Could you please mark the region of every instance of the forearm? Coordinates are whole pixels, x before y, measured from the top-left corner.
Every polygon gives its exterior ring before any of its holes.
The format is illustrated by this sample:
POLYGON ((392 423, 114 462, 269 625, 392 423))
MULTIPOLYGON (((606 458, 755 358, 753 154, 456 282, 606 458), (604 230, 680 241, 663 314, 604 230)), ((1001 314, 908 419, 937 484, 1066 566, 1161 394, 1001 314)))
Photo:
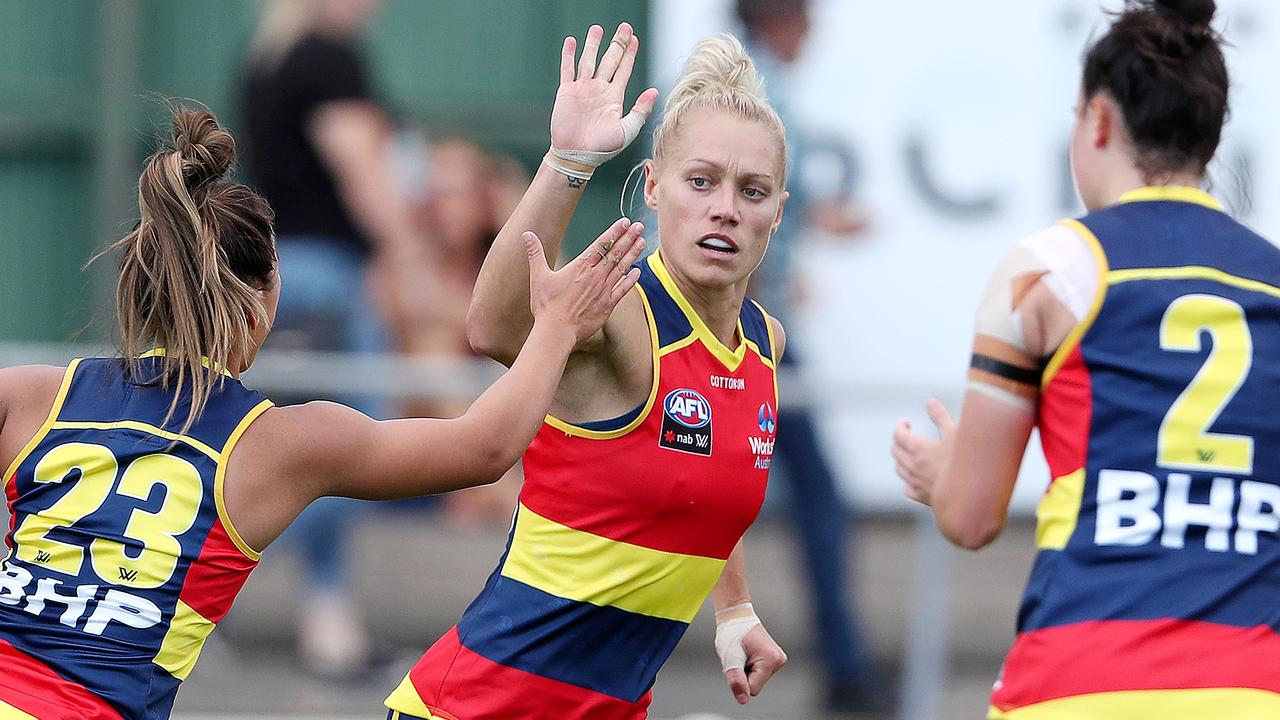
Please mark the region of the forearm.
POLYGON ((492 438, 490 451, 496 464, 504 471, 517 461, 532 440, 544 420, 562 376, 567 359, 575 344, 575 337, 572 329, 548 323, 534 325, 522 349, 509 370, 474 402, 461 419, 477 437, 492 438))
POLYGON ((741 539, 730 555, 718 581, 712 590, 711 596, 716 612, 751 601, 746 578, 744 549, 741 539))
POLYGON ((532 230, 542 241, 546 258, 558 257, 569 222, 582 196, 583 185, 542 164, 525 194, 495 240, 485 260, 476 282, 467 316, 468 339, 477 351, 507 364, 513 360, 533 324, 529 303, 529 271, 522 233, 532 230))

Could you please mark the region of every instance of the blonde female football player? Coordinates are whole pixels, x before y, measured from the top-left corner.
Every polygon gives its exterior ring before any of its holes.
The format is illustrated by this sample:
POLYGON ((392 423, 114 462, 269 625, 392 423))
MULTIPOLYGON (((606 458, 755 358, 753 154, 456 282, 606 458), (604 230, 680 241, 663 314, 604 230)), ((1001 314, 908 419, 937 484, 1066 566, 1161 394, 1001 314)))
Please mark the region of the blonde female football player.
MULTIPOLYGON (((787 657, 760 624, 750 603, 741 540, 763 501, 776 428, 775 365, 783 346, 782 328, 744 294, 783 212, 786 158, 783 126, 765 99, 756 70, 736 39, 727 36, 698 43, 666 105, 645 170, 644 201, 657 215, 662 248, 640 264, 641 279, 597 333, 577 343, 546 420, 523 460, 526 477, 508 547, 492 577, 456 626, 429 649, 387 701, 392 717, 489 719, 526 718, 643 718, 655 676, 708 595, 718 618, 715 642, 732 695, 742 704, 759 691, 787 657)), ((594 170, 633 140, 657 96, 646 89, 628 115, 622 102, 639 44, 629 25, 622 24, 600 52, 604 31, 593 25, 576 64, 574 37, 562 47, 560 83, 551 119, 551 148, 523 199, 486 258, 471 305, 467 328, 473 347, 506 363, 527 343, 529 279, 521 257, 522 231, 535 230, 549 257, 558 253, 567 224, 594 170)), ((594 242, 587 251, 606 263, 626 262, 609 242, 594 242)), ((638 238, 641 225, 621 218, 611 230, 638 238)))

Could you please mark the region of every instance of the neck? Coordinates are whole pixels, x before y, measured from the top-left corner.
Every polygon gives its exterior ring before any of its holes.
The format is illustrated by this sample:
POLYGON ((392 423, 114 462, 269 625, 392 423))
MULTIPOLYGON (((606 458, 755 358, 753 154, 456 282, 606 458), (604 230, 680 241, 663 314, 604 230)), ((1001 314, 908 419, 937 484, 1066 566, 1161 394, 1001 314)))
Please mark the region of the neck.
POLYGON ((716 338, 727 347, 732 348, 737 344, 736 334, 739 316, 745 299, 747 284, 746 280, 722 288, 709 288, 697 285, 684 278, 679 272, 668 265, 667 269, 676 285, 697 314, 716 338))
POLYGON ((1179 186, 1199 188, 1204 178, 1200 173, 1189 171, 1162 173, 1155 175, 1145 175, 1136 166, 1128 165, 1124 167, 1107 175, 1108 181, 1101 196, 1103 200, 1103 207, 1115 204, 1123 195, 1139 188, 1151 186, 1179 186))

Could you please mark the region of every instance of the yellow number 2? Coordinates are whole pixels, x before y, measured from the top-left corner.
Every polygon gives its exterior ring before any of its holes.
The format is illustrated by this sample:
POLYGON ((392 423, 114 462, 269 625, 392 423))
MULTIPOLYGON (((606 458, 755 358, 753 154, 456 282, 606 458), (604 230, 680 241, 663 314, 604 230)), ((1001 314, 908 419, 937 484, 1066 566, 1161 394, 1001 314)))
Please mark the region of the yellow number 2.
POLYGON ((105 583, 142 589, 155 588, 167 583, 175 571, 182 551, 178 537, 190 529, 198 516, 205 489, 197 467, 174 455, 152 454, 137 458, 129 464, 116 486, 119 462, 108 446, 85 443, 68 443, 52 448, 36 465, 33 479, 38 483, 72 483, 68 490, 45 510, 29 514, 15 533, 16 558, 71 576, 79 576, 84 563, 85 546, 89 547, 94 571, 105 583), (91 538, 75 525, 99 510, 113 493, 147 501, 158 484, 165 492, 159 509, 152 513, 136 507, 131 513, 122 535, 133 544, 103 537, 91 538), (66 528, 65 536, 84 538, 79 544, 49 538, 54 528, 66 528))
POLYGON ((68 443, 52 448, 37 464, 34 471, 34 482, 42 484, 67 482, 78 470, 79 476, 64 495, 42 512, 29 515, 15 533, 16 557, 69 576, 77 576, 80 572, 84 557, 84 547, 48 538, 48 533, 59 527, 71 528, 82 519, 99 509, 110 495, 117 473, 118 463, 113 453, 106 446, 84 443, 68 443))
POLYGON ((1170 408, 1161 424, 1157 441, 1157 464, 1164 467, 1252 474, 1254 441, 1250 436, 1209 432, 1211 427, 1245 381, 1252 363, 1253 344, 1243 307, 1232 300, 1213 295, 1193 294, 1177 298, 1166 310, 1160 326, 1161 349, 1178 352, 1202 352, 1201 333, 1208 332, 1212 341, 1209 355, 1200 370, 1170 408))

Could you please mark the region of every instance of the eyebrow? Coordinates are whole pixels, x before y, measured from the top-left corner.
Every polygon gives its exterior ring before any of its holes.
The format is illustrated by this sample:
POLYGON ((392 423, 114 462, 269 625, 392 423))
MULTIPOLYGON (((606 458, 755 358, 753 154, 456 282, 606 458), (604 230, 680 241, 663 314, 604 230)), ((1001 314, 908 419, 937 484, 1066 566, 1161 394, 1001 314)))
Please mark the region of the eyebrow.
MULTIPOLYGON (((710 160, 695 157, 685 161, 685 165, 700 164, 710 166, 722 171, 726 168, 721 164, 710 160)), ((775 179, 772 173, 764 172, 748 172, 741 173, 742 176, 753 178, 766 179, 771 181, 775 179)))

